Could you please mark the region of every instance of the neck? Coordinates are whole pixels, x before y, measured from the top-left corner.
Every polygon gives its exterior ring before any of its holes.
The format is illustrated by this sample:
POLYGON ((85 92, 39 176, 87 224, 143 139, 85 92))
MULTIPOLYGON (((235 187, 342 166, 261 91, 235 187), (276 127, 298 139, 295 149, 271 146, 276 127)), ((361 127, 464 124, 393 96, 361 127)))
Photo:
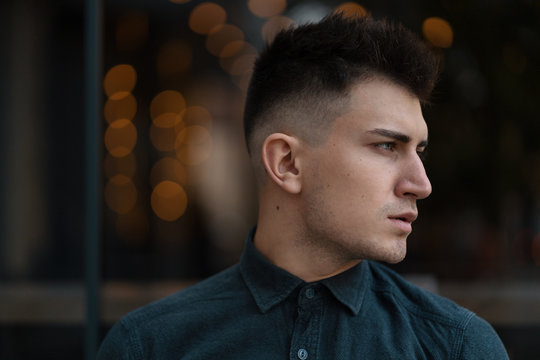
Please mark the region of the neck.
POLYGON ((360 260, 341 256, 340 251, 330 249, 325 246, 318 246, 316 241, 308 238, 298 225, 303 223, 298 211, 292 206, 279 205, 278 201, 267 207, 261 206, 259 210, 259 217, 254 243, 259 252, 275 265, 307 282, 312 282, 331 277, 347 270, 358 264, 360 260))

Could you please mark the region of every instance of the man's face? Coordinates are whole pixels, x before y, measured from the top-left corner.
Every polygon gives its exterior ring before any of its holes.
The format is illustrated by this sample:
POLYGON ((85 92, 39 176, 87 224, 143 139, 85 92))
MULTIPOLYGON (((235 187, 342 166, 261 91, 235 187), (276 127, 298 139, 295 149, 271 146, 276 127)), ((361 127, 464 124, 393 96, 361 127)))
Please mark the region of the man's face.
POLYGON ((427 197, 431 192, 431 185, 426 175, 420 154, 427 145, 428 130, 422 115, 419 100, 403 88, 388 81, 376 79, 358 84, 352 90, 349 110, 335 120, 324 143, 315 147, 308 147, 301 194, 302 213, 306 227, 304 233, 307 239, 326 253, 341 256, 344 260, 371 259, 393 263, 401 261, 406 255, 406 239, 412 230, 411 224, 417 217, 416 201, 427 197))

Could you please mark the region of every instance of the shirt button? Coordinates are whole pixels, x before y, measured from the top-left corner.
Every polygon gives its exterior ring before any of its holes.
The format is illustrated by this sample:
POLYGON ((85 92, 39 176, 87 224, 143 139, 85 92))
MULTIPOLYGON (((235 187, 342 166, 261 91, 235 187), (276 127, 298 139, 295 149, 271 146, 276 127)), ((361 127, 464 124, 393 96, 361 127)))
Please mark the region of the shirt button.
POLYGON ((302 348, 303 349, 299 349, 297 355, 300 360, 304 360, 307 359, 308 355, 308 354, 307 350, 306 350, 302 348))
POLYGON ((314 289, 312 288, 308 288, 305 292, 305 294, 306 298, 311 299, 314 297, 315 293, 314 289))

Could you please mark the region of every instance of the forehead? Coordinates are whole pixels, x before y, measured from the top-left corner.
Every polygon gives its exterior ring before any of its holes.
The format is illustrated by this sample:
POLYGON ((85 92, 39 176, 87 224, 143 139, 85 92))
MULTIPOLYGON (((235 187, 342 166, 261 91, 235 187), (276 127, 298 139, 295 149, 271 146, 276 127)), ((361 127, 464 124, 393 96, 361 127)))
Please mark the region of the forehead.
POLYGON ((428 130, 422 114, 420 103, 417 97, 403 87, 385 79, 377 78, 370 80, 361 82, 353 86, 350 91, 350 98, 348 109, 344 111, 343 115, 336 119, 336 126, 341 125, 350 128, 386 128, 390 130, 400 131, 416 139, 416 137, 426 139, 428 130))

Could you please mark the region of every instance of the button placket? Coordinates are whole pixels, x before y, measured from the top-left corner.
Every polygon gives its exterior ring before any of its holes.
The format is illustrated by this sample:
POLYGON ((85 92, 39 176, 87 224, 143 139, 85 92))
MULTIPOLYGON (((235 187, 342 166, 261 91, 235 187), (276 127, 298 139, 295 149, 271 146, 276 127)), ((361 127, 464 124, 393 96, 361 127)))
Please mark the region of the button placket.
POLYGON ((292 336, 289 357, 290 360, 318 360, 317 352, 320 336, 321 317, 323 312, 323 305, 320 290, 317 284, 306 284, 299 292, 297 296, 297 317, 295 321, 294 330, 292 336))

